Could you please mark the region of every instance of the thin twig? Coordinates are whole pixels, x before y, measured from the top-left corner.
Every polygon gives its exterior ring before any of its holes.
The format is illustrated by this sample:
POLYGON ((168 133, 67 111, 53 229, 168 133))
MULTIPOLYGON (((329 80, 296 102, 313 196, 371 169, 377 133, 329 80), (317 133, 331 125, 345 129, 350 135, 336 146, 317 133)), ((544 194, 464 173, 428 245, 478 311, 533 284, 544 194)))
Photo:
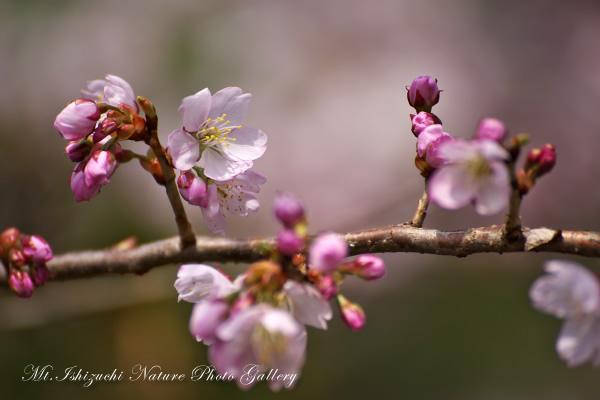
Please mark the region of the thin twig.
POLYGON ((195 246, 196 242, 196 238, 195 233, 185 211, 176 183, 174 170, 169 164, 159 140, 157 126, 157 117, 152 118, 147 118, 147 125, 150 136, 148 143, 157 158, 163 174, 167 195, 175 216, 175 218, 181 240, 181 249, 186 249, 195 246))
POLYGON ((426 189, 418 202, 416 211, 411 220, 405 224, 413 227, 420 228, 422 227, 427 214, 427 210, 429 203, 429 199, 428 194, 426 189))
POLYGON ((508 241, 520 241, 522 234, 521 230, 520 209, 521 195, 515 172, 515 158, 512 158, 508 164, 508 168, 510 176, 510 182, 511 188, 508 211, 505 217, 504 233, 508 241))
MULTIPOLYGON (((493 226, 454 231, 443 231, 432 229, 415 228, 407 225, 401 225, 343 234, 350 248, 350 254, 407 252, 414 253, 422 253, 463 257, 476 253, 537 252, 551 252, 592 257, 600 257, 600 232, 564 231, 545 228, 523 228, 523 235, 519 241, 508 241, 505 236, 503 226, 493 226)), ((179 236, 142 245, 130 250, 117 250, 113 249, 77 252, 58 255, 47 264, 51 274, 51 280, 63 280, 94 277, 100 275, 113 273, 122 274, 143 274, 154 268, 171 264, 214 262, 239 262, 248 263, 267 257, 260 249, 274 245, 274 238, 256 238, 234 239, 206 237, 197 237, 196 246, 181 250, 179 245, 179 236)), ((5 276, 0 283, 6 285, 5 276)))

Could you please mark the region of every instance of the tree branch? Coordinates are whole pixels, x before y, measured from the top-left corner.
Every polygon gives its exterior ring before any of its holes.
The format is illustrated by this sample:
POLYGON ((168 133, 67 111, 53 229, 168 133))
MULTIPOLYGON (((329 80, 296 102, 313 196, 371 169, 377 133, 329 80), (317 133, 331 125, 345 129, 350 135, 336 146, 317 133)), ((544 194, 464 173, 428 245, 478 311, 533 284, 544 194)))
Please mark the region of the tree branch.
MULTIPOLYGON (((551 252, 592 257, 600 257, 600 232, 564 231, 545 228, 523 228, 523 237, 516 241, 509 241, 504 234, 502 226, 493 226, 454 231, 444 231, 411 227, 406 225, 400 225, 343 234, 350 247, 350 254, 407 252, 414 253, 422 253, 463 257, 477 253, 535 252, 551 252)), ((198 236, 194 247, 181 249, 179 236, 142 245, 130 250, 117 250, 113 249, 76 252, 58 255, 48 263, 52 281, 94 277, 99 275, 115 273, 120 274, 143 274, 154 268, 171 264, 214 262, 238 262, 249 263, 266 257, 260 249, 274 244, 274 238, 251 238, 237 239, 202 237, 198 236)), ((6 286, 5 276, 0 282, 6 286)))

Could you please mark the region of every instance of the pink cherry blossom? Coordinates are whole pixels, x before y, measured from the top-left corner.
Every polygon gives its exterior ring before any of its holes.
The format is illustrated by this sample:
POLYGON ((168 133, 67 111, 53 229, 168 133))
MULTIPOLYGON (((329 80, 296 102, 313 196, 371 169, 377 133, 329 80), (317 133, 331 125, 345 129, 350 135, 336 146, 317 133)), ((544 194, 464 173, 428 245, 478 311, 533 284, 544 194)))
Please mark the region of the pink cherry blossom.
POLYGON ((510 185, 508 170, 505 162, 510 155, 496 142, 491 140, 478 140, 468 141, 457 139, 456 140, 440 144, 438 151, 441 158, 447 162, 434 172, 428 183, 428 191, 431 201, 446 209, 458 209, 471 203, 475 203, 475 210, 482 215, 491 215, 499 212, 506 208, 509 199, 510 185))
POLYGON ((541 311, 565 320, 556 344, 556 349, 560 357, 570 366, 576 366, 592 360, 595 365, 600 365, 600 283, 595 275, 579 264, 571 261, 559 260, 550 260, 545 265, 545 269, 548 274, 537 279, 532 286, 529 293, 534 307, 541 311))
POLYGON ((59 134, 65 139, 70 141, 82 139, 91 133, 94 129, 101 115, 100 111, 95 102, 87 99, 77 99, 66 106, 57 116, 54 123, 54 127, 59 134))
POLYGON ((70 186, 73 193, 75 197, 76 202, 88 201, 99 193, 100 189, 100 185, 88 186, 85 181, 85 175, 83 169, 78 165, 73 172, 70 181, 70 186))
POLYGON ((254 160, 262 156, 266 149, 267 135, 257 129, 241 125, 242 120, 248 110, 251 95, 242 93, 242 89, 235 87, 228 87, 212 95, 207 88, 191 96, 184 98, 179 109, 183 119, 183 129, 174 130, 168 137, 168 148, 175 167, 180 170, 188 170, 197 165, 204 169, 204 174, 210 178, 222 181, 231 179, 252 167, 254 160))
POLYGON ((493 118, 485 118, 480 121, 477 130, 476 137, 479 139, 486 139, 493 140, 498 142, 502 142, 506 135, 507 131, 505 126, 503 122, 497 119, 493 118))
POLYGON ((201 301, 195 304, 190 318, 189 325, 190 332, 197 341, 202 341, 204 344, 209 345, 213 344, 216 340, 216 331, 218 327, 226 318, 229 312, 229 306, 223 299, 214 299, 210 300, 201 301))
POLYGON ((295 226, 304 216, 304 208, 301 201, 296 195, 286 192, 280 192, 276 194, 274 201, 274 212, 276 217, 281 223, 290 228, 295 226))
POLYGON ((214 181, 207 186, 206 198, 207 200, 206 207, 202 206, 201 210, 207 226, 214 233, 224 235, 226 228, 224 211, 240 216, 247 216, 252 212, 258 211, 259 207, 259 202, 257 196, 261 185, 267 181, 263 176, 251 170, 240 174, 229 180, 223 181, 214 181))
POLYGON ((276 391, 284 387, 291 389, 297 382, 297 377, 305 361, 306 343, 306 329, 299 323, 286 311, 262 303, 244 309, 220 324, 216 330, 217 342, 209 347, 209 359, 220 374, 227 373, 236 376, 238 386, 242 389, 248 389, 258 382, 255 378, 257 374, 261 374, 271 369, 277 369, 279 374, 289 374, 294 376, 292 380, 269 380, 269 388, 276 391), (256 371, 248 370, 256 367, 256 371))
POLYGON ((137 103, 135 94, 130 84, 118 76, 107 74, 104 80, 95 80, 87 82, 87 90, 82 90, 81 92, 83 97, 99 103, 105 103, 110 105, 116 107, 120 104, 126 104, 134 108, 136 111, 139 110, 137 103))
POLYGON ((208 202, 207 195, 206 197, 207 189, 206 182, 195 174, 190 169, 181 174, 177 180, 177 184, 182 197, 191 204, 197 206, 206 207, 208 202))
POLYGON ((327 329, 327 321, 332 318, 332 311, 329 303, 313 285, 306 283, 300 283, 289 279, 284 285, 283 290, 288 297, 291 303, 290 309, 295 319, 301 323, 307 325, 322 329, 327 329))
POLYGON ((88 187, 99 186, 109 183, 109 179, 114 172, 118 164, 116 160, 115 156, 112 152, 103 150, 97 150, 91 156, 84 169, 84 175, 86 184, 88 187))

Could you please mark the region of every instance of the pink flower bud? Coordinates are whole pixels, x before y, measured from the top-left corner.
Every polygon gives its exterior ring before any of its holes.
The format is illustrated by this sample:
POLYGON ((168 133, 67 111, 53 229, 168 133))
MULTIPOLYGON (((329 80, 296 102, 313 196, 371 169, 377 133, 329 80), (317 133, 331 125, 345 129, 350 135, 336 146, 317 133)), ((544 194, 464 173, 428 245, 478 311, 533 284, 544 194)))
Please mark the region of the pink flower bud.
POLYGON ((502 142, 506 135, 507 131, 505 126, 503 122, 497 119, 493 118, 485 118, 480 121, 477 129, 476 138, 479 139, 488 139, 493 140, 498 142, 502 142))
POLYGON ((70 180, 71 189, 74 194, 76 202, 87 201, 94 197, 98 194, 100 190, 100 186, 94 186, 88 187, 85 181, 84 171, 79 168, 81 163, 75 168, 75 169, 70 180))
POLYGON ((430 112, 432 107, 439 102, 440 91, 437 84, 437 80, 429 76, 420 76, 415 78, 408 89, 407 97, 409 104, 419 112, 423 111, 430 112))
POLYGON ((317 281, 315 285, 325 300, 329 300, 338 294, 338 287, 334 278, 330 275, 326 275, 317 281))
POLYGON ((22 246, 23 252, 26 257, 32 261, 37 264, 44 264, 53 258, 53 253, 48 243, 44 239, 39 236, 35 235, 30 236, 24 235, 21 239, 22 246))
POLYGON ((293 256, 299 252, 304 244, 304 242, 293 230, 289 229, 283 229, 278 235, 276 241, 277 245, 277 249, 282 253, 289 256, 293 256))
POLYGON ((337 301, 340 308, 342 320, 352 331, 358 331, 365 325, 366 321, 366 316, 361 306, 348 300, 342 295, 338 293, 337 297, 337 301))
POLYGON ((89 187, 100 186, 109 183, 109 178, 113 173, 118 164, 113 153, 105 150, 97 150, 90 159, 84 169, 85 184, 89 187))
POLYGON ((31 278, 35 286, 39 287, 40 286, 44 285, 44 284, 49 278, 50 274, 48 269, 46 265, 44 264, 39 264, 41 265, 36 265, 32 270, 31 274, 31 278))
POLYGON ((333 272, 336 268, 348 254, 348 246, 345 240, 339 235, 335 233, 328 233, 318 236, 312 244, 309 251, 309 263, 311 268, 322 274, 327 274, 333 272))
POLYGON ((374 280, 382 278, 386 273, 385 264, 381 258, 370 254, 365 254, 360 256, 355 260, 342 266, 341 271, 344 272, 356 275, 366 280, 374 280))
POLYGON ((528 153, 526 162, 524 168, 524 170, 530 174, 534 180, 551 170, 555 164, 556 158, 555 146, 551 144, 546 144, 545 147, 533 149, 528 153))
POLYGON ((19 240, 20 234, 19 229, 12 227, 7 229, 0 234, 0 244, 3 248, 7 250, 17 244, 19 240))
POLYGON ((431 125, 438 124, 442 124, 442 121, 434 114, 427 112, 420 112, 416 115, 410 114, 411 118, 412 126, 411 130, 416 137, 427 127, 431 125))
POLYGON ((195 174, 190 170, 181 173, 177 181, 177 183, 182 197, 192 205, 200 206, 206 208, 208 204, 208 197, 206 196, 207 190, 207 186, 206 182, 195 174))
POLYGON ((91 133, 100 117, 101 113, 95 102, 87 99, 77 99, 66 106, 58 115, 55 120, 54 126, 57 132, 66 140, 79 140, 91 133))
POLYGON ((298 197, 291 193, 285 192, 281 192, 276 194, 274 202, 274 210, 276 218, 283 224, 288 227, 294 227, 304 216, 304 208, 298 197))
POLYGON ((19 270, 11 269, 9 279, 9 285, 18 297, 25 298, 30 298, 33 294, 34 285, 31 279, 27 273, 19 270))
POLYGON ((27 264, 27 258, 21 249, 15 248, 14 247, 9 250, 9 259, 12 264, 18 267, 21 267, 27 264))
POLYGON ((81 140, 77 141, 73 141, 69 142, 65 148, 67 154, 71 161, 75 162, 79 162, 85 159, 88 155, 92 147, 92 145, 89 141, 85 140, 81 140))

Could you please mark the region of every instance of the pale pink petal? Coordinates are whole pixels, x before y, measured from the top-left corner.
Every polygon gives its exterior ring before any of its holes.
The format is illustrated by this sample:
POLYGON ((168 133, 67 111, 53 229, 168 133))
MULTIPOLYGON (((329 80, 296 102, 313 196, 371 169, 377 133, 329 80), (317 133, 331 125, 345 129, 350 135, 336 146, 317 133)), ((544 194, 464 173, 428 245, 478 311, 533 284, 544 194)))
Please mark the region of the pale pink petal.
POLYGON ((508 160, 509 156, 508 152, 497 142, 493 140, 487 139, 480 139, 472 142, 478 147, 478 151, 482 154, 484 158, 490 161, 495 160, 508 160))
POLYGON ((192 336, 196 338, 196 340, 204 342, 207 346, 213 344, 216 340, 216 330, 221 323, 225 320, 228 312, 228 306, 226 302, 221 300, 210 300, 208 301, 203 301, 195 304, 189 322, 189 329, 192 336))
POLYGON ((438 152, 440 157, 449 160, 453 163, 460 163, 464 161, 468 161, 472 159, 477 156, 477 148, 471 142, 461 139, 456 139, 452 141, 446 142, 439 146, 438 152))
POLYGON ((127 104, 135 108, 138 108, 134 97, 130 96, 130 94, 123 88, 118 86, 110 85, 104 88, 104 93, 102 97, 102 102, 110 105, 116 107, 120 104, 127 104))
POLYGON ((254 160, 262 156, 266 149, 267 135, 263 132, 257 129, 243 126, 241 129, 235 128, 229 135, 229 146, 224 146, 223 151, 232 158, 230 159, 243 161, 254 160), (231 139, 237 139, 234 141, 231 139))
POLYGON ((206 148, 202 153, 200 160, 198 162, 198 166, 204 168, 204 174, 208 177, 215 180, 222 181, 228 180, 252 167, 252 161, 236 161, 225 157, 218 151, 212 148, 206 148))
POLYGON ((492 174, 483 178, 475 197, 475 211, 481 215, 492 215, 502 211, 507 207, 509 200, 510 192, 511 188, 509 175, 507 167, 503 162, 491 162, 492 174))
POLYGON ((206 207, 201 207, 201 211, 206 225, 210 231, 216 234, 225 235, 226 227, 225 217, 217 196, 217 187, 215 183, 212 183, 207 186, 207 192, 206 196, 207 202, 206 207))
POLYGON ((179 269, 175 283, 175 287, 179 294, 178 301, 198 302, 209 299, 224 298, 235 291, 235 287, 228 277, 213 267, 205 264, 184 264, 179 269))
MULTIPOLYGON (((123 79, 115 75, 108 74, 105 78, 107 82, 108 82, 113 85, 122 88, 125 92, 127 97, 135 102, 136 97, 133 89, 129 83, 123 79)), ((133 104, 129 104, 131 105, 135 107, 135 105, 133 104)))
POLYGON ((196 164, 200 155, 200 147, 198 141, 191 135, 183 130, 179 129, 171 133, 168 138, 168 150, 173 162, 173 165, 178 169, 184 171, 193 168, 196 164))
POLYGON ((251 94, 242 94, 242 90, 237 87, 227 87, 215 93, 212 97, 212 105, 208 117, 213 119, 213 120, 226 114, 226 119, 230 121, 232 125, 240 125, 249 108, 249 104, 251 99, 251 94))
POLYGON ((439 168, 449 161, 441 155, 439 151, 439 148, 448 142, 454 141, 454 138, 447 133, 443 132, 443 134, 429 145, 427 151, 426 156, 426 160, 429 165, 435 168, 439 168))
POLYGON ((446 165, 440 169, 436 170, 431 177, 428 184, 428 193, 431 201, 446 209, 457 209, 469 204, 475 195, 476 187, 472 177, 467 169, 461 165, 446 165))
POLYGON ((292 311, 295 319, 301 323, 322 329, 327 329, 327 320, 332 319, 332 311, 329 302, 325 300, 318 290, 313 286, 309 284, 297 282, 289 279, 285 284, 283 289, 289 297, 292 303, 292 311))
POLYGON ((591 359, 598 353, 600 341, 600 318, 595 315, 585 314, 580 317, 568 319, 564 323, 556 344, 556 349, 559 355, 569 366, 573 367, 582 364, 591 359))
POLYGON ((85 182, 84 170, 77 171, 77 166, 72 175, 70 182, 71 189, 75 197, 75 202, 88 201, 94 197, 98 194, 100 190, 100 186, 96 186, 88 187, 85 182))
POLYGON ((417 141, 417 150, 419 157, 422 157, 426 152, 429 145, 442 136, 443 132, 442 125, 438 124, 434 124, 427 127, 419 134, 417 141))
POLYGON ((178 110, 182 116, 184 129, 188 132, 196 132, 200 130, 207 119, 209 115, 209 111, 211 108, 211 95, 209 89, 204 89, 191 96, 185 97, 182 101, 181 105, 178 110))
POLYGON ((549 273, 535 280, 530 290, 529 294, 535 308, 539 310, 553 315, 559 318, 575 318, 583 313, 600 315, 600 284, 596 276, 586 268, 575 262, 563 260, 551 260, 545 263, 545 270, 549 273))

